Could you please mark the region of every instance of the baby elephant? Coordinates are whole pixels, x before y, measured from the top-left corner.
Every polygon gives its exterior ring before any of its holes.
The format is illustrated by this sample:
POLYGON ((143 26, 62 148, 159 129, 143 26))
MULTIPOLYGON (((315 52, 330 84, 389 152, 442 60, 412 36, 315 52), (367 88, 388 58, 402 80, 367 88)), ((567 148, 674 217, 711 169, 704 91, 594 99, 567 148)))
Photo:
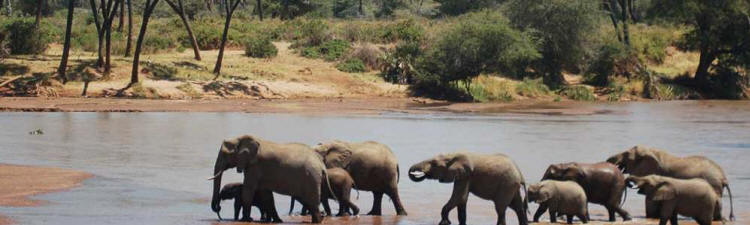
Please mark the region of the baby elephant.
POLYGON ((647 200, 655 201, 661 205, 660 212, 660 224, 665 225, 668 220, 674 225, 678 225, 677 214, 694 218, 699 225, 710 225, 714 215, 714 209, 719 204, 720 198, 709 183, 702 179, 697 178, 691 179, 679 179, 654 175, 646 176, 630 176, 626 179, 627 185, 635 184, 639 190, 638 193, 646 196, 647 200))
MULTIPOLYGON (((273 198, 273 193, 270 191, 257 191, 254 196, 252 205, 258 207, 261 213, 261 221, 266 222, 281 222, 275 209, 275 206, 273 198)), ((219 194, 220 200, 225 200, 234 199, 234 219, 238 221, 241 210, 251 210, 249 209, 243 209, 242 198, 243 183, 231 183, 225 185, 221 190, 219 194)), ((252 218, 242 218, 243 221, 247 221, 252 220, 252 218)), ((220 215, 218 219, 221 219, 220 215)))
MULTIPOLYGON (((565 181, 545 180, 539 183, 529 186, 528 191, 528 201, 536 202, 540 205, 538 211, 543 212, 548 209, 551 222, 555 224, 558 214, 567 216, 567 222, 572 224, 573 216, 577 216, 583 223, 588 223, 587 197, 582 187, 575 182, 571 181, 565 181)), ((538 222, 538 214, 534 217, 534 222, 538 222)))
MULTIPOLYGON (((356 215, 359 213, 359 209, 350 199, 350 195, 351 191, 354 186, 354 182, 351 176, 346 170, 339 168, 331 168, 327 170, 330 187, 330 190, 325 182, 323 187, 321 189, 321 202, 327 215, 332 215, 330 207, 328 203, 328 199, 334 199, 339 201, 339 213, 335 216, 348 216, 351 208, 352 215, 356 215)), ((289 214, 293 211, 295 198, 292 198, 289 214)), ((303 206, 302 215, 306 215, 307 211, 303 206)))

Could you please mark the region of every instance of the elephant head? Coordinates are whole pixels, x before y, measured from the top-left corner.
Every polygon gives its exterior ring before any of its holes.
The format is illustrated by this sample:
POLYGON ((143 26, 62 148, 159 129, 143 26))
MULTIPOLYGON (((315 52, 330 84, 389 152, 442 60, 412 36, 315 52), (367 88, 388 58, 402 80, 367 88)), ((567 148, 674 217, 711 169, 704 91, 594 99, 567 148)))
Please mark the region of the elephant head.
POLYGON ((558 180, 563 181, 565 180, 578 181, 586 177, 585 171, 576 163, 563 163, 559 164, 553 164, 548 167, 542 179, 543 180, 558 180))
POLYGON ((425 179, 436 179, 442 183, 449 183, 464 180, 469 178, 473 170, 473 164, 466 154, 457 153, 456 154, 440 155, 413 165, 409 170, 409 177, 412 181, 419 182, 423 181, 425 179))
POLYGON ((550 199, 552 195, 552 190, 550 190, 550 187, 545 186, 543 181, 542 183, 540 183, 534 184, 529 186, 527 191, 528 193, 528 201, 531 202, 543 203, 550 199))
POLYGON ((328 143, 320 144, 313 149, 323 158, 323 161, 327 168, 347 168, 351 161, 351 157, 353 153, 350 146, 346 143, 339 141, 335 141, 328 143))
POLYGON ((221 185, 222 174, 225 170, 236 167, 238 173, 243 172, 250 165, 258 162, 257 157, 260 146, 258 139, 248 135, 246 135, 231 139, 226 140, 221 144, 214 168, 214 177, 210 178, 214 180, 213 188, 212 205, 212 209, 215 213, 220 211, 219 199, 219 192, 221 185))
POLYGON ((626 173, 638 176, 644 176, 652 174, 658 174, 662 167, 659 157, 657 156, 660 152, 657 150, 651 149, 641 146, 635 146, 628 150, 615 155, 607 159, 607 162, 614 164, 625 173, 626 173))
POLYGON ((646 196, 646 198, 655 201, 662 201, 674 199, 676 195, 676 191, 674 186, 667 181, 661 177, 656 175, 641 176, 637 176, 631 175, 626 179, 626 183, 630 186, 635 185, 639 189, 638 193, 646 196))

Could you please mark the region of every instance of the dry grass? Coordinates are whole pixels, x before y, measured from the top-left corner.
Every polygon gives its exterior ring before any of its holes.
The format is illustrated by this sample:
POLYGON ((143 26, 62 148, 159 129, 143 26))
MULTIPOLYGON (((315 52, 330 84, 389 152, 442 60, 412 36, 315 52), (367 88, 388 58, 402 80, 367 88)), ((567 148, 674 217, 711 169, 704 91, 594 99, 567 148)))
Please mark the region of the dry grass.
MULTIPOLYGON (((278 56, 271 59, 257 59, 244 56, 243 50, 229 49, 225 52, 221 80, 236 81, 249 85, 261 85, 283 96, 290 98, 345 97, 406 97, 406 87, 402 85, 394 85, 386 82, 375 72, 352 74, 339 71, 335 68, 335 62, 326 62, 322 60, 303 58, 289 48, 290 43, 278 42, 274 43, 279 50, 278 56)), ((219 52, 215 51, 201 51, 203 61, 194 61, 192 51, 162 53, 141 56, 141 83, 143 87, 156 89, 160 98, 180 99, 201 97, 206 98, 215 98, 219 96, 204 92, 197 83, 204 84, 214 78, 213 68, 219 52), (146 61, 175 68, 178 73, 173 75, 175 81, 160 80, 150 77, 144 66, 146 61), (195 92, 185 90, 184 82, 191 82, 195 92)), ((7 60, 2 64, 28 68, 19 74, 9 72, 5 75, 19 75, 41 72, 48 73, 54 71, 59 63, 61 47, 53 45, 45 54, 38 56, 15 56, 7 60)), ((109 89, 118 89, 126 86, 129 81, 132 63, 131 59, 114 55, 112 63, 112 72, 109 76, 90 83, 88 90, 89 96, 101 96, 103 91, 109 89)), ((90 52, 75 51, 71 53, 69 74, 74 74, 87 68, 78 65, 94 62, 96 55, 90 52)), ((79 96, 84 84, 82 81, 72 81, 62 87, 61 96, 79 96)), ((258 96, 240 96, 233 96, 239 98, 258 96)))
POLYGON ((668 77, 672 78, 686 73, 690 74, 694 74, 699 62, 700 53, 696 52, 685 52, 677 50, 675 47, 668 47, 666 57, 662 64, 657 64, 649 65, 649 68, 654 70, 655 72, 666 75, 668 77))

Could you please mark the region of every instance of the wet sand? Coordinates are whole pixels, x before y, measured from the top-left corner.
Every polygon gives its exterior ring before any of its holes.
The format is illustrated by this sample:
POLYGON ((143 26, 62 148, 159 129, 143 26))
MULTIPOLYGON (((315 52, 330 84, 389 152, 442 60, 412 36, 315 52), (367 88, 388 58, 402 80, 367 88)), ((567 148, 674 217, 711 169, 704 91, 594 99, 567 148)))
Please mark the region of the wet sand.
MULTIPOLYGON (((79 186, 84 180, 93 176, 87 173, 73 170, 56 168, 23 166, 15 165, 0 164, 0 206, 21 207, 29 207, 38 206, 46 202, 30 199, 28 197, 39 194, 47 193, 65 190, 79 186)), ((10 224, 13 222, 8 218, 0 215, 0 225, 10 224)))
POLYGON ((608 113, 612 112, 595 108, 593 104, 568 101, 559 102, 539 101, 530 101, 487 103, 455 103, 417 98, 320 98, 272 100, 232 99, 197 100, 164 100, 142 99, 90 98, 55 98, 33 97, 8 97, 0 99, 0 111, 39 112, 231 112, 329 114, 333 113, 350 114, 374 114, 387 112, 396 113, 434 113, 439 112, 488 114, 499 113, 512 113, 558 115, 587 115, 608 113))

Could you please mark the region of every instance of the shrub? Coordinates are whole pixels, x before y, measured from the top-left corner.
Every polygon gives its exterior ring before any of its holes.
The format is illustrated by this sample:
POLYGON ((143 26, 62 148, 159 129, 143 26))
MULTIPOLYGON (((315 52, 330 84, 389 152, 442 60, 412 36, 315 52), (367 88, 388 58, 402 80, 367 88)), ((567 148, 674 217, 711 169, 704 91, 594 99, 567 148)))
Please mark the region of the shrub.
POLYGON ((514 97, 515 88, 516 89, 512 83, 506 80, 502 80, 489 76, 478 76, 472 83, 470 89, 470 94, 475 101, 483 102, 494 101, 512 101, 514 97))
POLYGON ((271 42, 269 38, 259 37, 254 37, 247 40, 245 44, 245 55, 249 57, 258 58, 270 58, 274 57, 278 54, 278 50, 275 45, 271 42))
POLYGON ((416 72, 417 59, 423 57, 423 51, 419 43, 415 42, 401 42, 394 49, 385 53, 382 58, 381 74, 386 81, 394 83, 407 84, 413 84, 417 71, 416 72))
POLYGON ((380 59, 383 54, 382 51, 369 44, 363 44, 354 48, 348 58, 356 58, 362 61, 366 65, 368 69, 380 69, 380 59))
POLYGON ((321 45, 330 40, 329 25, 318 19, 308 20, 296 19, 290 24, 292 27, 296 27, 293 37, 294 41, 293 47, 302 47, 317 46, 321 45))
POLYGON ((584 74, 584 82, 591 85, 602 86, 607 86, 614 75, 626 75, 623 73, 628 73, 634 69, 632 68, 628 68, 629 59, 636 60, 637 63, 637 58, 631 58, 631 53, 624 44, 617 42, 611 42, 602 45, 589 65, 584 74))
POLYGON ((529 97, 537 97, 547 95, 550 93, 550 89, 543 82, 541 78, 534 79, 524 78, 520 83, 516 84, 515 88, 517 93, 522 96, 529 97))
POLYGON ((421 41, 424 36, 424 29, 412 19, 404 20, 400 22, 386 26, 382 35, 382 39, 392 42, 397 40, 406 41, 421 41))
POLYGON ((184 80, 181 78, 177 78, 176 76, 178 72, 176 68, 166 65, 158 63, 149 62, 145 62, 144 69, 148 70, 152 78, 156 80, 168 80, 172 81, 179 80, 184 80))
POLYGON ((323 43, 319 46, 315 46, 309 47, 303 49, 302 54, 304 57, 313 58, 322 58, 328 61, 334 61, 339 59, 347 53, 350 48, 350 43, 346 41, 340 40, 332 40, 323 43))
POLYGON ((56 34, 56 31, 52 25, 47 23, 42 23, 37 29, 34 25, 34 20, 30 18, 23 18, 10 21, 2 28, 2 33, 7 33, 8 45, 11 54, 42 54, 48 47, 48 46, 53 40, 56 34))
POLYGON ((564 88, 561 93, 563 95, 571 99, 581 101, 592 101, 596 99, 592 89, 582 85, 572 85, 574 86, 569 86, 564 88))
POLYGON ((353 73, 357 73, 366 72, 367 70, 366 66, 365 65, 360 59, 355 58, 351 58, 337 64, 336 68, 341 71, 344 72, 353 73))

